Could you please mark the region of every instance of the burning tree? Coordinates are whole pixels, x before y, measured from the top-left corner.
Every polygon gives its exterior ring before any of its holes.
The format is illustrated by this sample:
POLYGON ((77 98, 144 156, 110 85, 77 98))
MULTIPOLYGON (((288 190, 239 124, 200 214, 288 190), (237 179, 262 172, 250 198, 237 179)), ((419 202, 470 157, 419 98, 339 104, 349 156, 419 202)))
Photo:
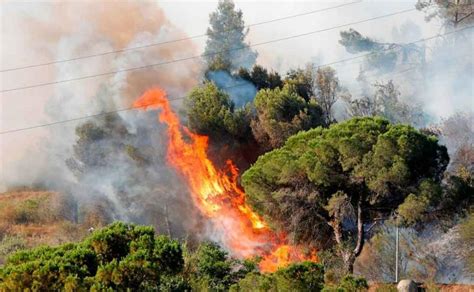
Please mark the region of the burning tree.
POLYGON ((334 125, 328 129, 318 128, 297 134, 289 139, 283 147, 261 156, 253 166, 242 175, 242 183, 248 195, 248 202, 263 218, 275 223, 274 227, 289 233, 296 241, 322 246, 329 236, 344 262, 346 272, 352 273, 355 259, 361 252, 364 244, 365 226, 378 216, 389 215, 398 209, 404 210, 405 204, 422 203, 423 212, 442 198, 434 196, 439 192, 428 192, 427 188, 436 188, 447 165, 449 160, 445 146, 440 146, 435 136, 427 136, 407 125, 391 125, 387 120, 380 118, 355 118, 346 122, 334 125))
POLYGON ((246 200, 246 195, 238 184, 238 170, 232 161, 228 160, 224 169, 217 168, 207 155, 209 137, 195 133, 181 125, 179 118, 171 108, 168 101, 166 92, 160 88, 155 88, 147 91, 133 103, 135 107, 144 109, 148 108, 159 109, 159 121, 167 126, 168 147, 167 152, 167 161, 176 171, 187 184, 194 203, 204 216, 208 218, 221 237, 219 241, 234 255, 242 257, 263 256, 260 266, 261 270, 267 272, 275 271, 279 267, 287 265, 295 261, 309 260, 316 261, 314 252, 307 253, 300 250, 298 246, 289 245, 285 233, 274 233, 263 219, 251 209, 246 200))

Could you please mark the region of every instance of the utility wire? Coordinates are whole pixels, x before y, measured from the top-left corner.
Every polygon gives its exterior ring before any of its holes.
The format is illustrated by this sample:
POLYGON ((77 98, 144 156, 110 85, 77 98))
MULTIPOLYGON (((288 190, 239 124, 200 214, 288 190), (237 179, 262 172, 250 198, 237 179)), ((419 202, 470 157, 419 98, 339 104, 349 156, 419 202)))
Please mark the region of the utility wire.
MULTIPOLYGON (((139 107, 130 107, 126 108, 110 111, 89 115, 58 121, 42 124, 21 128, 13 129, 0 132, 0 135, 23 131, 65 123, 103 116, 110 114, 128 111, 136 109, 141 107, 139 107)), ((456 33, 474 27, 474 25, 460 29, 442 34, 418 40, 410 43, 406 43, 405 45, 413 44, 456 33)), ((363 57, 381 52, 379 51, 374 52, 354 57, 319 65, 315 68, 318 68, 345 62, 363 57)), ((390 72, 381 74, 381 75, 396 74, 404 73, 417 68, 418 67, 410 67, 397 72, 390 72)), ((222 90, 248 85, 248 82, 243 82, 231 86, 219 88, 222 90)), ((180 96, 182 97, 169 98, 168 101, 173 101, 183 99, 187 96, 180 96)), ((142 106, 142 107, 146 107, 154 104, 147 104, 142 106)), ((369 78, 372 74, 368 76, 369 78)), ((391 48, 392 50, 395 48, 391 48)))
MULTIPOLYGON (((147 44, 133 47, 110 51, 87 55, 65 59, 61 59, 48 62, 11 68, 0 70, 0 72, 7 72, 50 65, 59 63, 63 63, 73 61, 102 56, 132 51, 140 49, 148 48, 172 43, 201 38, 207 36, 207 34, 201 34, 188 37, 165 41, 147 44)), ((281 21, 299 17, 318 13, 356 4, 360 3, 363 1, 361 0, 351 2, 338 5, 310 11, 304 12, 297 14, 282 17, 260 22, 254 23, 244 27, 247 28, 281 21)), ((223 32, 229 32, 237 30, 235 29, 228 29, 223 32)))
POLYGON ((352 25, 364 23, 409 12, 416 11, 416 9, 408 9, 374 17, 340 25, 318 30, 308 32, 271 40, 250 45, 211 53, 198 55, 151 64, 142 66, 123 69, 102 73, 67 79, 59 80, 51 82, 42 83, 31 85, 1 90, 2 93, 15 91, 39 87, 74 81, 87 79, 115 74, 123 72, 135 71, 179 62, 210 56, 217 55, 222 53, 241 50, 250 47, 254 47, 277 42, 293 39, 314 34, 332 30, 352 25))

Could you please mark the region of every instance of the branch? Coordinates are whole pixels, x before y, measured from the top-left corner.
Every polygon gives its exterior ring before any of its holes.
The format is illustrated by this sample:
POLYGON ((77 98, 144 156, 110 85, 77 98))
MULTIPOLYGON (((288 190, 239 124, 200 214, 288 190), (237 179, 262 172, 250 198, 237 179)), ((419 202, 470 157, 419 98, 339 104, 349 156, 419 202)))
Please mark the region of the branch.
POLYGON ((362 195, 360 195, 359 198, 357 206, 357 227, 358 231, 357 236, 357 243, 353 253, 356 257, 361 253, 364 242, 364 228, 362 214, 362 195))

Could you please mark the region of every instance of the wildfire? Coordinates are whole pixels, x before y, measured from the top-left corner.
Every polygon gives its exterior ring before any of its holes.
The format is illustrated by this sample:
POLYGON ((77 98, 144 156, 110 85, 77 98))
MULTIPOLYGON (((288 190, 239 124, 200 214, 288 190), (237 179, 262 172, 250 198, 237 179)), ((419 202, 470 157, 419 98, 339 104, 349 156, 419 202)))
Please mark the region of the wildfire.
POLYGON ((304 260, 316 260, 315 254, 307 257, 297 247, 286 245, 286 235, 277 235, 270 230, 264 220, 246 204, 246 195, 237 183, 238 170, 232 161, 228 160, 225 168, 221 170, 217 169, 207 155, 208 137, 194 133, 180 124, 179 118, 173 111, 169 105, 166 92, 159 87, 148 91, 135 101, 134 108, 149 108, 160 109, 159 121, 167 125, 168 144, 167 155, 167 160, 187 182, 195 204, 204 215, 212 219, 214 224, 222 230, 224 244, 228 246, 234 254, 245 257, 259 255, 265 255, 260 264, 260 271, 271 272, 292 262, 304 260))

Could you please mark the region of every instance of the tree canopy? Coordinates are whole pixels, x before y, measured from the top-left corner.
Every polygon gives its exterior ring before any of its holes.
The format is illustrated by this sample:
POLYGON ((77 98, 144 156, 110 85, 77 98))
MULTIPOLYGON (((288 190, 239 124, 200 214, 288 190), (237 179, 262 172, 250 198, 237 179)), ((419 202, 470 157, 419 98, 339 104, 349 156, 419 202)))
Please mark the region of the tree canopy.
POLYGON ((306 100, 297 94, 295 87, 287 84, 283 88, 265 89, 260 90, 255 97, 254 104, 256 111, 256 117, 251 123, 252 131, 256 140, 265 148, 274 148, 283 145, 287 138, 299 131, 308 129, 318 126, 322 124, 322 113, 321 109, 315 100, 306 100))
POLYGON ((212 136, 226 134, 236 138, 245 138, 250 132, 249 124, 250 122, 249 111, 245 108, 235 109, 234 104, 227 93, 217 88, 215 84, 211 82, 206 82, 203 86, 194 88, 189 94, 185 101, 185 105, 187 110, 188 124, 190 128, 194 131, 212 136))
MULTIPOLYGON (((377 118, 356 118, 334 125, 327 129, 317 128, 290 137, 283 147, 260 156, 256 163, 242 175, 242 183, 248 196, 248 201, 256 211, 274 223, 274 227, 290 233, 296 241, 318 245, 331 234, 345 263, 347 271, 351 272, 353 263, 362 248, 364 240, 364 225, 380 214, 390 214, 405 204, 416 198, 422 201, 435 202, 441 199, 431 195, 436 193, 425 190, 434 187, 440 180, 449 160, 445 146, 439 145, 436 137, 424 135, 410 126, 390 124, 386 119, 377 118)), ((430 204, 422 205, 427 208, 430 204)))
POLYGON ((208 70, 225 70, 231 72, 239 69, 240 67, 249 68, 253 66, 257 57, 257 53, 253 51, 245 41, 248 31, 245 27, 242 11, 235 9, 235 5, 232 0, 220 0, 216 11, 210 14, 209 20, 210 26, 207 31, 208 38, 206 43, 206 47, 203 56, 207 62, 208 66, 208 70))

